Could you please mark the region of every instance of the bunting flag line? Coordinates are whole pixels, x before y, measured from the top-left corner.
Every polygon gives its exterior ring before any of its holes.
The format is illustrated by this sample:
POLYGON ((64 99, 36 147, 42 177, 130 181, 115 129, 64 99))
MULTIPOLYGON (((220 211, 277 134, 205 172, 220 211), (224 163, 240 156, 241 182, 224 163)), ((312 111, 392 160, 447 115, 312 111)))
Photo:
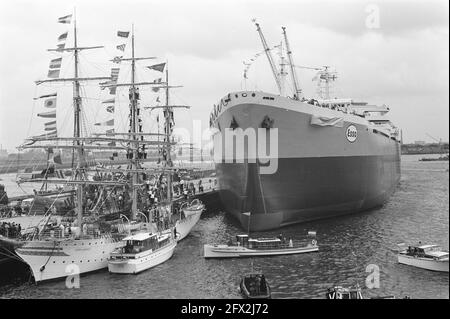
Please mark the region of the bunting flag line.
POLYGON ((114 124, 114 119, 112 119, 105 122, 102 122, 96 123, 93 125, 100 126, 113 126, 114 124))
POLYGON ((165 67, 165 64, 167 63, 159 63, 161 64, 156 64, 151 66, 147 66, 149 69, 154 70, 159 72, 163 72, 165 67))
POLYGON ((69 24, 71 23, 72 14, 58 18, 58 23, 69 24))
POLYGON ((62 51, 65 47, 65 43, 62 43, 57 45, 57 49, 56 50, 58 51, 62 51))
POLYGON ((60 73, 60 70, 58 69, 56 70, 49 70, 48 75, 49 78, 58 78, 60 73))
POLYGON ((57 95, 57 93, 51 93, 53 94, 48 94, 42 95, 38 97, 34 98, 34 100, 41 99, 41 98, 56 97, 57 95))
POLYGON ((130 32, 126 31, 128 32, 122 31, 118 31, 117 34, 118 37, 128 38, 130 32))
POLYGON ((37 136, 33 136, 36 138, 47 137, 45 138, 57 137, 57 132, 55 129, 55 131, 47 133, 42 134, 37 136))
POLYGON ((47 131, 53 131, 57 129, 56 124, 56 120, 54 121, 48 122, 44 124, 44 130, 47 131))
POLYGON ((112 68, 111 71, 111 77, 112 81, 117 81, 120 69, 121 68, 112 68))
POLYGON ((57 69, 61 68, 62 58, 56 58, 58 59, 53 59, 50 61, 50 65, 49 68, 52 69, 57 69))
POLYGON ((121 63, 123 56, 118 56, 114 57, 111 61, 114 63, 118 63, 117 64, 121 63))
POLYGON ((62 41, 67 39, 68 32, 66 32, 62 34, 58 37, 58 41, 62 41))
POLYGON ((36 114, 40 117, 45 118, 56 118, 56 110, 51 111, 42 113, 41 113, 36 114))
POLYGON ((55 97, 53 98, 52 98, 45 100, 44 105, 47 108, 56 108, 56 97, 55 97))
POLYGON ((116 48, 121 51, 124 51, 125 49, 126 44, 120 44, 122 45, 117 45, 116 48))

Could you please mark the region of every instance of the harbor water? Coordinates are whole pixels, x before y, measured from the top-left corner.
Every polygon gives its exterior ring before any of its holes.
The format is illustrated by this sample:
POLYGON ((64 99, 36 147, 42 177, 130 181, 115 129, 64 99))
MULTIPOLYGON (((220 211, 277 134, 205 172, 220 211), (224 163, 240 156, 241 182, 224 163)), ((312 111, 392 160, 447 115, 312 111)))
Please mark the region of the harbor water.
MULTIPOLYGON (((263 271, 272 289, 272 298, 325 298, 326 289, 336 285, 347 286, 359 284, 365 297, 392 295, 399 297, 409 296, 413 298, 449 298, 449 273, 437 273, 404 265, 397 264, 397 243, 415 244, 419 242, 439 244, 448 251, 449 217, 449 161, 423 162, 417 160, 422 157, 432 157, 423 155, 402 155, 402 178, 397 190, 384 206, 367 212, 290 226, 275 231, 252 233, 252 237, 269 237, 281 234, 287 238, 305 239, 308 231, 316 231, 320 249, 318 253, 253 258, 253 269, 263 271), (366 285, 366 278, 379 269, 379 287, 370 289, 366 285)), ((35 285, 28 274, 17 275, 16 279, 0 283, 0 298, 6 298, 128 298, 240 298, 238 286, 241 276, 251 270, 251 258, 204 260, 203 255, 203 245, 207 243, 225 243, 237 234, 245 232, 233 218, 220 211, 207 211, 186 239, 179 243, 172 258, 163 264, 137 275, 123 275, 109 274, 107 270, 81 276, 79 288, 68 289, 64 280, 35 285)), ((1 183, 5 185, 9 196, 19 195, 10 175, 0 175, 1 183)), ((1 277, 9 277, 4 272, 1 277)))

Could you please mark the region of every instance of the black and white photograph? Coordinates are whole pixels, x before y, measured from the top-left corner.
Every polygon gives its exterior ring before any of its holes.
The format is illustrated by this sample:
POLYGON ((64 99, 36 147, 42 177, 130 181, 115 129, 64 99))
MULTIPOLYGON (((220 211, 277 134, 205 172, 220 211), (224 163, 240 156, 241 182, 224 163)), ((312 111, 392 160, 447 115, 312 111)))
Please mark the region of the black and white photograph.
POLYGON ((164 304, 172 315, 182 318, 278 317, 280 305, 298 305, 312 299, 362 299, 449 299, 449 3, 445 0, 67 0, 0 0, 0 299, 145 299, 177 302, 164 304))

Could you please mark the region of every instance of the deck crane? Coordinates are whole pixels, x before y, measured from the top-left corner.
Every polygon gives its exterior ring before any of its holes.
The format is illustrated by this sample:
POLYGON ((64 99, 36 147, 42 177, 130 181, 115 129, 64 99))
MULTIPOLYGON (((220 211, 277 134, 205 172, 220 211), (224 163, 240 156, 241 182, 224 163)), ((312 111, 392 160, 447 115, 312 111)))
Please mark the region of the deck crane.
POLYGON ((290 48, 286 32, 285 27, 282 27, 284 39, 285 41, 286 49, 288 57, 290 69, 291 69, 291 76, 294 87, 294 94, 293 99, 298 100, 300 95, 302 92, 301 88, 299 86, 296 71, 294 68, 294 64, 292 56, 292 52, 290 48))
POLYGON ((265 52, 269 62, 272 71, 280 94, 282 94, 282 85, 280 79, 278 75, 278 70, 275 64, 270 50, 265 39, 265 38, 259 25, 259 22, 258 24, 254 18, 252 21, 255 22, 256 28, 257 26, 257 31, 259 35, 265 52))

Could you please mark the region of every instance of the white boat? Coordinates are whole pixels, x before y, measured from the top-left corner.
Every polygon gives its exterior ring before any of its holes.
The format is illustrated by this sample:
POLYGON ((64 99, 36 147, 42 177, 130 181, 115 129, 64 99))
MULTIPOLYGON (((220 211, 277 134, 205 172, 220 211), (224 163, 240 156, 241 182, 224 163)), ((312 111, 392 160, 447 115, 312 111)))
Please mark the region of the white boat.
POLYGON ((53 239, 34 240, 28 242, 16 250, 17 255, 28 264, 33 274, 35 282, 39 282, 54 279, 66 277, 75 274, 81 274, 102 269, 107 267, 107 260, 111 252, 124 244, 119 238, 108 235, 95 237, 59 239, 51 238, 53 239), (69 265, 76 265, 76 268, 69 265))
POLYGON ((201 216, 201 215, 205 208, 205 206, 200 200, 196 199, 189 204, 184 202, 180 209, 184 214, 180 214, 180 218, 176 222, 175 226, 177 234, 177 240, 179 241, 185 238, 189 234, 192 229, 197 223, 201 216))
POLYGON ((289 242, 285 242, 279 238, 268 238, 252 239, 247 235, 237 235, 237 243, 232 245, 218 245, 204 244, 204 257, 209 258, 245 257, 258 256, 269 256, 282 255, 306 253, 311 252, 315 252, 319 250, 316 240, 313 240, 306 245, 296 241, 289 240, 289 242))
POLYGON ((430 270, 442 272, 449 272, 449 251, 443 251, 440 246, 436 245, 422 245, 420 246, 410 246, 406 249, 399 252, 398 257, 398 263, 404 264, 430 270))
POLYGON ((135 274, 156 266, 166 261, 171 258, 177 243, 171 233, 155 234, 148 232, 144 232, 133 235, 127 237, 122 240, 124 244, 122 247, 118 248, 111 253, 108 262, 108 269, 110 273, 135 274))

